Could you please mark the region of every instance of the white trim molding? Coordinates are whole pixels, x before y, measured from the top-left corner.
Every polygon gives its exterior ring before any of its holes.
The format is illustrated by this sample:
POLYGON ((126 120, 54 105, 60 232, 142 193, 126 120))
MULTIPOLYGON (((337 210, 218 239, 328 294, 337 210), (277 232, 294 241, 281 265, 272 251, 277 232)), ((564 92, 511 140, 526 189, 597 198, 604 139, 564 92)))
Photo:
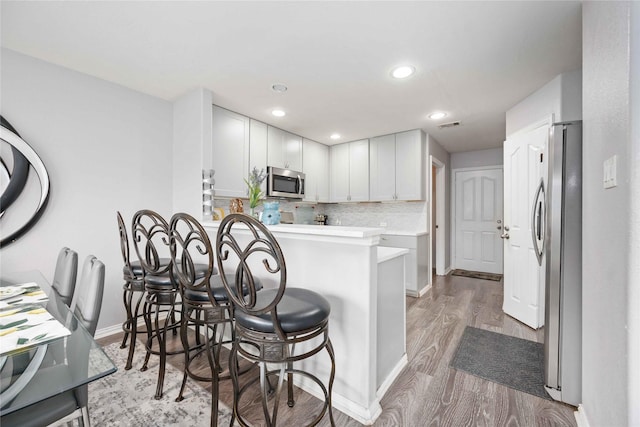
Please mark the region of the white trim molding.
POLYGON ((583 405, 581 403, 578 407, 578 410, 574 412, 574 414, 577 424, 578 427, 590 427, 590 425, 583 405))

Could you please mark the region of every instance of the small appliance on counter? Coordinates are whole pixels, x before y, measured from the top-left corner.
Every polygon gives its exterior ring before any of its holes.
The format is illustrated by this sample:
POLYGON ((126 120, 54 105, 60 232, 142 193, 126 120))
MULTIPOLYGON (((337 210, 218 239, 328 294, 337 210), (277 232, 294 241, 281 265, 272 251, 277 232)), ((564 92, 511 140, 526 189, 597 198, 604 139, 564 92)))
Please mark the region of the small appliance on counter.
POLYGON ((263 210, 261 218, 262 223, 266 225, 276 225, 280 223, 281 215, 279 211, 279 201, 273 201, 271 202, 263 202, 263 210))
POLYGON ((317 214, 315 217, 314 223, 317 225, 327 225, 328 217, 327 215, 323 214, 317 214))
POLYGON ((293 214, 291 211, 282 211, 280 212, 281 216, 280 221, 283 224, 292 224, 294 223, 294 219, 293 214))

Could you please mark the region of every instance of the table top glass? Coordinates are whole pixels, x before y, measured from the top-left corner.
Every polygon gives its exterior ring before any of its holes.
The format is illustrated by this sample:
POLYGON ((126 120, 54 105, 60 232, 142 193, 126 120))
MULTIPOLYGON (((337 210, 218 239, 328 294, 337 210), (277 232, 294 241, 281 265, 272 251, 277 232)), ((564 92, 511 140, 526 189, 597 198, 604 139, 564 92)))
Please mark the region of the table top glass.
MULTIPOLYGON (((115 365, 70 310, 57 296, 55 292, 48 292, 48 301, 42 303, 47 311, 69 331, 70 335, 10 352, 0 356, 0 415, 4 415, 72 389, 108 375, 116 371, 115 365)), ((0 287, 12 286, 33 281, 44 290, 50 289, 48 282, 38 270, 21 273, 3 274, 0 278, 0 287)))

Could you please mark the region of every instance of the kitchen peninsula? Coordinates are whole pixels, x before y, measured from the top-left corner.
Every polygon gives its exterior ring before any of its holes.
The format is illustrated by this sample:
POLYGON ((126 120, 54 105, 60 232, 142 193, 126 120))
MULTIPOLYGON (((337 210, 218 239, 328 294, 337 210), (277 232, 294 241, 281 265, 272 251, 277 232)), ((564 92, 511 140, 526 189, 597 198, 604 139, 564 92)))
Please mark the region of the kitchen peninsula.
MULTIPOLYGON (((380 399, 407 363, 405 314, 404 261, 407 249, 378 247, 384 229, 379 228, 286 224, 267 226, 280 244, 287 266, 287 286, 308 288, 325 296, 331 303, 329 334, 334 346, 336 359, 336 374, 332 396, 334 407, 364 424, 372 424, 381 412, 380 399)), ((302 366, 322 378, 327 378, 330 367, 328 356, 320 356, 302 366)), ((204 222, 205 226, 214 242, 219 222, 204 222)), ((318 396, 317 390, 302 382, 303 389, 318 396)))

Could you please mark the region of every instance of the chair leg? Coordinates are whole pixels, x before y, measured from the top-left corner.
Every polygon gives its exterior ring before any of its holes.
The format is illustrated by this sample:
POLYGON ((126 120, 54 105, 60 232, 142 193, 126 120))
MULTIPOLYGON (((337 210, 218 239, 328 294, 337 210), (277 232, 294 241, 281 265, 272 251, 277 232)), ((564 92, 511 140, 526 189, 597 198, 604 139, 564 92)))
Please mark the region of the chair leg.
POLYGON ((89 414, 88 410, 88 406, 83 406, 81 409, 82 413, 82 417, 81 420, 79 420, 83 427, 89 427, 91 426, 89 414))
POLYGON ((125 309, 127 318, 124 324, 123 322, 123 328, 124 334, 122 342, 120 346, 121 349, 126 347, 127 340, 129 336, 131 328, 132 322, 132 314, 131 310, 132 294, 133 292, 130 288, 130 283, 126 283, 123 293, 123 302, 125 309))
MULTIPOLYGON (((287 384, 288 396, 287 405, 291 408, 294 406, 295 402, 294 403, 293 390, 293 374, 288 372, 287 377, 287 384)), ((293 363, 288 361, 287 366, 287 370, 292 370, 293 368, 293 363)))
POLYGON ((328 408, 331 426, 335 427, 335 423, 333 415, 332 406, 332 390, 335 377, 335 356, 334 351, 331 340, 327 339, 326 349, 329 354, 331 361, 331 370, 328 387, 328 408))
MULTIPOLYGON (((125 370, 128 370, 132 368, 132 362, 135 350, 136 341, 137 337, 137 327, 139 308, 141 303, 145 296, 145 292, 143 290, 138 298, 136 304, 132 317, 131 328, 129 349, 125 370)), ((146 318, 145 321, 146 324, 146 318)))
POLYGON ((211 337, 214 340, 214 347, 216 344, 216 325, 214 325, 212 337, 209 336, 208 329, 206 332, 204 337, 205 341, 205 349, 209 363, 211 372, 211 384, 212 388, 211 395, 211 418, 210 423, 211 427, 217 427, 218 413, 219 385, 219 379, 218 375, 219 365, 219 360, 214 353, 216 348, 212 348, 211 342, 211 337))
POLYGON ((240 424, 244 425, 238 415, 239 394, 239 390, 238 375, 239 370, 237 354, 237 342, 235 341, 235 337, 233 337, 232 347, 229 356, 229 371, 232 382, 233 388, 233 402, 232 415, 229 427, 233 427, 236 419, 237 418, 240 424))
MULTIPOLYGON (((145 322, 147 332, 146 353, 143 365, 140 370, 143 372, 147 370, 149 359, 150 359, 152 342, 153 338, 153 330, 151 322, 151 303, 146 299, 143 308, 143 315, 145 322)), ((148 294, 147 298, 151 297, 148 294)))
POLYGON ((156 332, 160 354, 158 379, 156 392, 154 396, 155 400, 160 400, 162 397, 166 363, 166 334, 169 323, 169 319, 173 317, 174 319, 174 314, 173 304, 171 304, 167 318, 164 320, 164 324, 160 328, 160 304, 156 304, 155 320, 156 332))
POLYGON ((174 400, 177 402, 183 401, 183 394, 186 384, 188 377, 189 361, 190 355, 188 339, 188 320, 192 311, 191 309, 185 309, 183 306, 183 312, 181 318, 181 324, 180 329, 181 339, 183 347, 185 358, 185 363, 182 383, 181 386, 178 397, 174 400))

